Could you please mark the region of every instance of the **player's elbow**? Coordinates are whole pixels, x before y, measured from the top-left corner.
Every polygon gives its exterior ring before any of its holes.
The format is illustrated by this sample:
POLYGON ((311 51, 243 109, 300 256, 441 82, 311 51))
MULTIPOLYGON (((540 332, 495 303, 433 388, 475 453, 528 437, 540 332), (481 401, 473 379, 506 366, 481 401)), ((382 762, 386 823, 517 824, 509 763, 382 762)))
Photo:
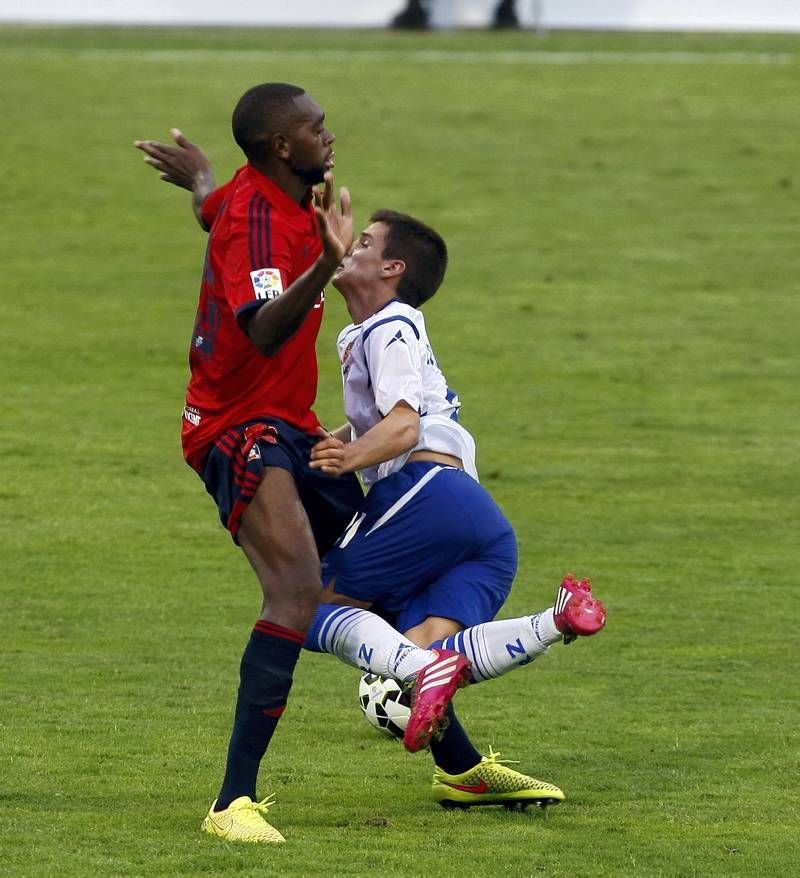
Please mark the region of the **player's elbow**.
POLYGON ((247 335, 260 352, 269 357, 277 355, 287 342, 291 339, 302 323, 302 319, 285 320, 278 317, 268 304, 263 306, 251 317, 245 315, 247 335))
POLYGON ((283 345, 283 342, 272 339, 268 339, 255 344, 263 354, 268 357, 273 357, 278 353, 283 345))
POLYGON ((264 355, 270 357, 275 356, 279 351, 285 342, 285 338, 279 337, 277 333, 273 331, 272 327, 254 319, 250 319, 243 327, 254 346, 264 355))
POLYGON ((419 419, 418 417, 407 425, 407 446, 409 449, 414 447, 419 443, 420 430, 419 419))
POLYGON ((415 411, 404 408, 400 409, 402 422, 400 428, 398 438, 403 451, 409 450, 415 447, 419 443, 420 429, 420 421, 419 414, 415 411))

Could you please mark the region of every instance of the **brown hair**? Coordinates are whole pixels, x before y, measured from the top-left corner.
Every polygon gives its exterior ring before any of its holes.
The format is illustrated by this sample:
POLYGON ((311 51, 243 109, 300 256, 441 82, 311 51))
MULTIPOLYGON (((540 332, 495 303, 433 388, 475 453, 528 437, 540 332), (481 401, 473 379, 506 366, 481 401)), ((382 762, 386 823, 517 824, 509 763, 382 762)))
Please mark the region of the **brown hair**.
POLYGON ((406 268, 397 290, 399 297, 413 307, 418 307, 433 296, 443 281, 448 259, 446 244, 440 235, 430 227, 409 215, 390 210, 377 210, 370 218, 370 222, 385 224, 388 230, 384 246, 383 258, 398 258, 405 262, 406 268))

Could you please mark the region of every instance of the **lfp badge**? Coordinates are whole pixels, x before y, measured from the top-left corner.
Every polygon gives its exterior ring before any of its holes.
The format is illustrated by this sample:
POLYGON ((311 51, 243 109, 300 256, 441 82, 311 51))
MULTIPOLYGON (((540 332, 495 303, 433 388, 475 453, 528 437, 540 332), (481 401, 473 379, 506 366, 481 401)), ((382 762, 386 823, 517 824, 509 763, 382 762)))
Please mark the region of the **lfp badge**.
POLYGON ((280 270, 276 268, 264 268, 250 272, 251 281, 257 299, 269 301, 276 298, 281 295, 283 291, 280 270))

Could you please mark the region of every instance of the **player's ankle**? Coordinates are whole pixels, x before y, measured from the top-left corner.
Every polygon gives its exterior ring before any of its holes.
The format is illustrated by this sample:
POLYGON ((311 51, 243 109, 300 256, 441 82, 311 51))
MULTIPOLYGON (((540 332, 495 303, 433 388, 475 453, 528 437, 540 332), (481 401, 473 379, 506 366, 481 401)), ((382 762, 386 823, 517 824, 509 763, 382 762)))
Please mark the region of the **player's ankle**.
POLYGON ((540 613, 535 614, 531 617, 531 621, 534 633, 539 641, 543 644, 549 646, 557 642, 561 639, 563 632, 557 622, 555 617, 554 608, 551 607, 540 613))

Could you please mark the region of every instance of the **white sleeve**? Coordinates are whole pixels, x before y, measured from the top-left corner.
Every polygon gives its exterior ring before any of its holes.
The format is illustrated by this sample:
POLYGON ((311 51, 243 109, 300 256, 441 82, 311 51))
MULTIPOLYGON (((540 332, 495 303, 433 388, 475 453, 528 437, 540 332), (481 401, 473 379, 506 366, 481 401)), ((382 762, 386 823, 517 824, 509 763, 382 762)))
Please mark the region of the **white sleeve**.
POLYGON ((383 323, 372 328, 364 343, 367 364, 376 406, 382 415, 386 416, 400 401, 404 401, 420 414, 423 406, 422 361, 416 328, 408 321, 401 318, 383 323))

